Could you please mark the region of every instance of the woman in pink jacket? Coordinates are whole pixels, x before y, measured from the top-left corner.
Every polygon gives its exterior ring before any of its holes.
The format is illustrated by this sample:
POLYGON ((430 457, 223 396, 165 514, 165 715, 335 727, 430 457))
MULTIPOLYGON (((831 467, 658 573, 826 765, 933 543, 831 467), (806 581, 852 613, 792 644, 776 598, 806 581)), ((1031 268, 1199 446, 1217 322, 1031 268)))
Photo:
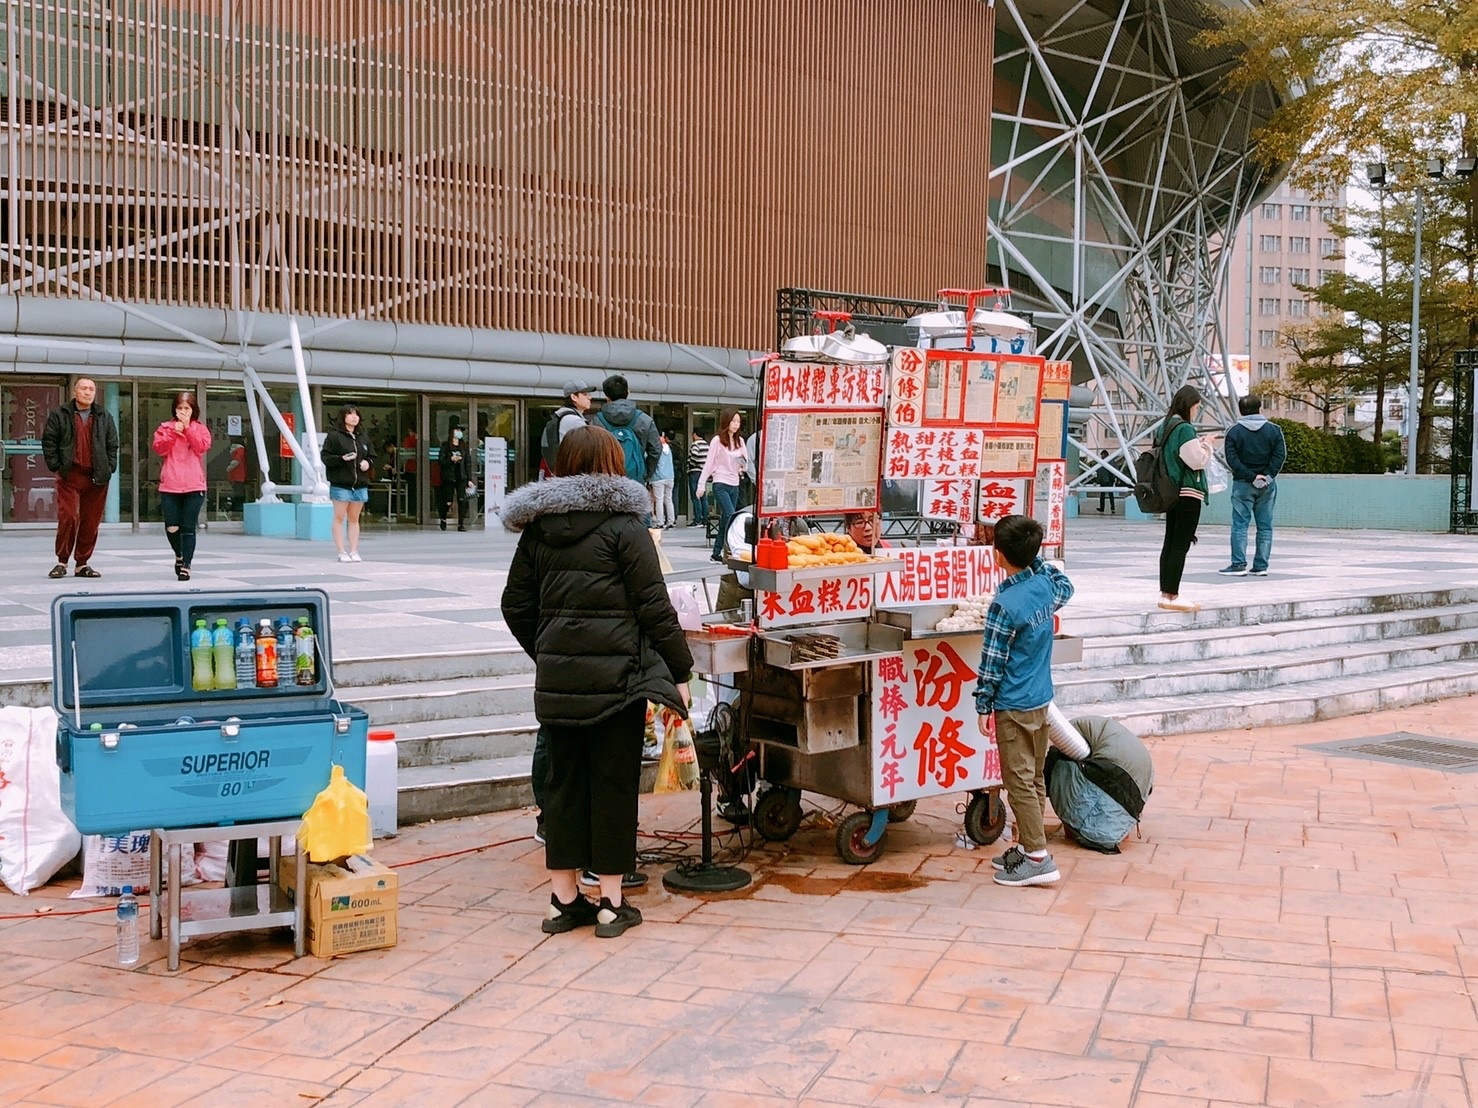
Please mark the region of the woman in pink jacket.
POLYGON ((198 408, 194 393, 182 390, 174 397, 174 418, 161 423, 153 436, 153 451, 163 459, 159 487, 167 538, 175 554, 175 571, 180 581, 190 580, 190 568, 196 544, 196 530, 207 487, 204 458, 213 441, 210 432, 198 419, 198 408))

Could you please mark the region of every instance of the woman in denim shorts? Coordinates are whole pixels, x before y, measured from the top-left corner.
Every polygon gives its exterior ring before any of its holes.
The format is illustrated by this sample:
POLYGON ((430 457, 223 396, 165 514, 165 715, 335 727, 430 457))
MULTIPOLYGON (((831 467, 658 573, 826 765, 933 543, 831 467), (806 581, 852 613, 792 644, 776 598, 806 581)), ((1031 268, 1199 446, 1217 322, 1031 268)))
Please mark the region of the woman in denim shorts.
POLYGON ((348 403, 341 408, 333 428, 328 431, 321 451, 334 509, 333 537, 340 562, 359 562, 360 517, 374 474, 374 452, 360 425, 360 414, 356 406, 348 403), (347 522, 347 550, 345 534, 347 522))

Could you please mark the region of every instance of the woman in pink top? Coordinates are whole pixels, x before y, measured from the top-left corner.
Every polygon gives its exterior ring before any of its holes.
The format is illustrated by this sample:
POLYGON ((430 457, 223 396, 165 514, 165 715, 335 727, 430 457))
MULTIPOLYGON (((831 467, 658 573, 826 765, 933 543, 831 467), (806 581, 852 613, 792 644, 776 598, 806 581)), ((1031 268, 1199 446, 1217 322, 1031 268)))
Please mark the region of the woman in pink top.
POLYGON ((707 458, 697 480, 696 497, 703 498, 709 479, 713 480, 718 517, 718 525, 711 560, 720 562, 729 526, 737 510, 741 475, 748 471, 749 463, 748 451, 741 433, 742 418, 738 410, 731 408, 722 411, 718 425, 718 433, 711 442, 707 458))
POLYGON ((174 418, 161 423, 153 436, 153 451, 163 459, 159 485, 162 513, 166 528, 166 536, 175 554, 175 571, 180 581, 190 580, 190 568, 196 544, 197 521, 205 499, 207 485, 203 460, 213 441, 210 432, 198 419, 198 408, 194 393, 182 390, 174 398, 174 418))

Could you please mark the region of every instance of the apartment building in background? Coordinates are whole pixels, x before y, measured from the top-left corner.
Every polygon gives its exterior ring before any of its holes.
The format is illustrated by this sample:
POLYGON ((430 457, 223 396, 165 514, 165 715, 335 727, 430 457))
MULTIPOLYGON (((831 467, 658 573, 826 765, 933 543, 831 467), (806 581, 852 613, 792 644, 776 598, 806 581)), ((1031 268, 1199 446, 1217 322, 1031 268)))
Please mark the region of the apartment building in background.
MULTIPOLYGON (((1303 393, 1291 376, 1299 358, 1288 342, 1290 334, 1311 323, 1320 309, 1301 288, 1315 288, 1332 274, 1345 272, 1344 244, 1333 227, 1344 219, 1346 197, 1343 190, 1334 198, 1315 198, 1284 183, 1251 210, 1238 232, 1221 318, 1228 351, 1245 351, 1249 390, 1263 396, 1263 414, 1300 421, 1317 428, 1325 425, 1324 400, 1303 393)), ((1336 431, 1359 426, 1355 417, 1356 397, 1352 397, 1329 412, 1328 427, 1336 431)))

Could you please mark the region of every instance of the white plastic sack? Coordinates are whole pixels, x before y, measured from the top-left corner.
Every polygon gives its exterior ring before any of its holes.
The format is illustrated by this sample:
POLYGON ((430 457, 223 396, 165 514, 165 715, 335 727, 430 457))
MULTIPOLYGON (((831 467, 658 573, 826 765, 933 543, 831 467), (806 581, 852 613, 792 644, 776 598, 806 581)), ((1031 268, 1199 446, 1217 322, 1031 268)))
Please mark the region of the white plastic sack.
POLYGON ((60 774, 55 759, 56 715, 50 708, 0 707, 0 879, 14 894, 23 895, 43 885, 77 854, 82 838, 60 806, 60 774))
POLYGON ((1049 742, 1065 756, 1075 761, 1080 761, 1088 757, 1091 751, 1090 746, 1078 730, 1054 702, 1049 702, 1048 709, 1049 742))
MULTIPOLYGON (((114 897, 121 895, 123 886, 131 886, 136 895, 150 890, 149 853, 150 833, 145 830, 114 835, 89 835, 84 838, 83 884, 71 894, 71 898, 114 897)), ((190 853, 189 873, 193 879, 195 869, 192 849, 190 853)))
POLYGON ((1213 494, 1224 492, 1229 488, 1231 481, 1229 470, 1220 457, 1213 452, 1205 470, 1208 486, 1208 491, 1213 494))
POLYGON ((196 874, 200 881, 219 883, 225 880, 228 857, 229 842, 224 839, 196 844, 194 859, 196 874))
POLYGON ((704 603, 696 584, 691 582, 682 582, 668 585, 669 598, 677 614, 680 625, 684 631, 702 631, 702 617, 705 611, 704 603))

